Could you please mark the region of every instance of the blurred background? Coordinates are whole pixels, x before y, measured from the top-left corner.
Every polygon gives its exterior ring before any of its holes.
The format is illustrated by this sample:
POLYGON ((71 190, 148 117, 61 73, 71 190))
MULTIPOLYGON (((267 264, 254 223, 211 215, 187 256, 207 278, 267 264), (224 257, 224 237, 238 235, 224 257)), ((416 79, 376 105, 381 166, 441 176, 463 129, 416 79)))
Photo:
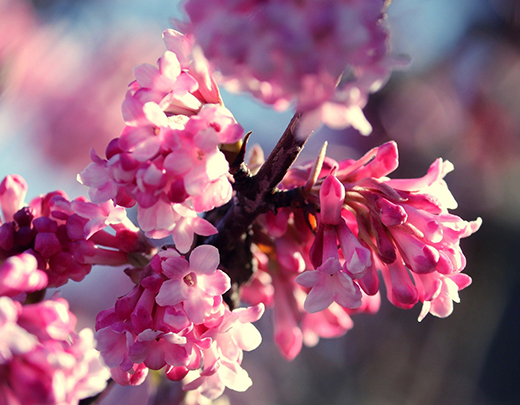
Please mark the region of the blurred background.
MULTIPOLYGON (((231 404, 520 404, 520 193, 520 2, 516 0, 394 0, 387 13, 393 52, 411 55, 412 65, 405 71, 395 72, 383 90, 372 96, 364 112, 375 129, 370 137, 363 137, 354 130, 335 131, 323 130, 312 137, 301 159, 311 159, 325 139, 335 144, 328 154, 335 159, 356 158, 371 148, 393 138, 400 146, 400 167, 393 177, 421 177, 437 156, 452 161, 456 169, 445 178, 460 206, 454 213, 469 221, 480 215, 485 222, 479 232, 461 243, 469 261, 465 272, 473 278, 473 285, 460 293, 461 301, 447 320, 430 316, 418 324, 419 306, 407 312, 393 307, 384 298, 379 314, 354 316, 355 327, 340 339, 321 340, 317 347, 305 349, 291 364, 282 359, 271 340, 272 326, 268 313, 258 323, 265 340, 255 352, 245 354, 244 364, 255 384, 244 394, 224 393, 231 404)), ((123 126, 120 107, 135 64, 154 63, 164 51, 160 33, 182 15, 179 1, 151 0, 145 2, 134 0, 0 0, 0 178, 11 173, 21 174, 29 184, 28 198, 56 189, 64 189, 72 198, 87 192, 74 178, 89 162, 90 147, 102 155, 109 140, 118 136, 123 126)), ((78 316, 80 326, 91 326, 98 311, 112 306, 116 297, 129 291, 131 284, 118 269, 97 268, 80 284, 72 282, 59 289, 78 316)), ((276 113, 243 95, 236 96, 223 92, 225 103, 245 129, 253 131, 252 143, 259 143, 267 154, 290 120, 291 112, 276 113)), ((115 387, 102 404, 146 404, 148 385, 135 388, 115 387)))

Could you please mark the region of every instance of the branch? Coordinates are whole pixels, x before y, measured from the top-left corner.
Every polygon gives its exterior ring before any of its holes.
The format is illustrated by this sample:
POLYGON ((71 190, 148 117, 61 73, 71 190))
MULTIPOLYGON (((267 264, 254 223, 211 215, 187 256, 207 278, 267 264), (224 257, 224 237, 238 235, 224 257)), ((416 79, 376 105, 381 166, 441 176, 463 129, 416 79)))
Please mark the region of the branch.
POLYGON ((235 181, 234 187, 236 195, 232 204, 217 226, 218 234, 209 237, 204 243, 213 245, 218 248, 221 256, 221 267, 230 277, 235 291, 239 285, 247 281, 252 274, 253 270, 250 264, 250 255, 244 254, 244 250, 250 252, 248 232, 253 222, 259 215, 272 209, 276 188, 299 155, 310 134, 303 138, 297 137, 296 130, 302 114, 297 112, 292 119, 275 147, 256 175, 252 176, 244 163, 234 166, 238 169, 234 171, 235 181))

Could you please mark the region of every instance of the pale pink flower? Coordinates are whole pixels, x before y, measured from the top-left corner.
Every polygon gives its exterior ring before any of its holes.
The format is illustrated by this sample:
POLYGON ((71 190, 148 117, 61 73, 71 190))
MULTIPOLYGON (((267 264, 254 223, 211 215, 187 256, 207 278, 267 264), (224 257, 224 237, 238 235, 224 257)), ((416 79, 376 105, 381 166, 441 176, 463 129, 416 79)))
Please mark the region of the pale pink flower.
POLYGON ((219 265, 219 253, 215 247, 208 245, 197 246, 191 253, 189 262, 182 258, 170 258, 162 263, 162 271, 170 279, 163 283, 155 301, 162 306, 168 305, 172 306, 182 303, 185 311, 191 321, 196 324, 202 323, 205 318, 214 312, 214 297, 221 295, 230 288, 230 278, 216 267, 219 265))
POLYGON ((453 302, 459 303, 460 300, 458 292, 471 284, 471 278, 465 274, 460 273, 445 276, 439 274, 433 275, 414 275, 418 287, 420 292, 420 300, 423 301, 423 306, 420 314, 417 320, 422 321, 428 313, 441 318, 444 318, 452 314, 453 308, 453 302))
POLYGON ((174 53, 177 57, 182 68, 188 72, 192 77, 196 79, 198 86, 198 91, 194 94, 202 104, 221 104, 220 94, 216 83, 211 74, 211 69, 201 50, 195 43, 194 39, 190 35, 186 35, 171 29, 163 31, 163 39, 168 50, 174 53))
POLYGON ((18 320, 19 325, 37 337, 40 341, 49 340, 66 340, 70 333, 75 327, 77 321, 75 316, 69 310, 68 302, 62 298, 56 298, 51 300, 47 300, 34 304, 24 306, 18 320))
POLYGON ((132 361, 137 364, 142 363, 149 368, 153 370, 158 370, 167 365, 176 367, 188 365, 189 361, 188 353, 184 346, 187 344, 187 337, 171 332, 165 332, 158 330, 147 329, 137 335, 136 340, 129 350, 129 356, 132 361))
POLYGON ((211 337, 212 343, 210 347, 203 350, 204 362, 204 367, 199 376, 182 387, 184 391, 199 390, 202 395, 210 399, 216 399, 221 395, 226 387, 239 392, 245 391, 252 385, 252 381, 245 370, 241 366, 243 350, 250 351, 256 349, 261 342, 261 335, 251 323, 257 321, 262 315, 264 311, 264 306, 260 304, 254 307, 242 308, 232 311, 226 310, 219 325, 205 332, 201 337, 211 337))
POLYGON ((197 90, 198 84, 195 78, 185 71, 182 70, 177 55, 170 51, 166 51, 158 61, 158 68, 149 64, 143 64, 134 68, 134 73, 138 86, 132 86, 137 89, 134 96, 142 100, 153 101, 162 106, 162 110, 169 110, 168 107, 172 104, 188 109, 192 109, 196 111, 201 105, 200 101, 192 94, 197 90))
POLYGON ((155 158, 160 151, 178 148, 178 140, 174 131, 183 128, 185 119, 182 115, 180 120, 173 118, 169 119, 157 103, 151 101, 143 103, 127 94, 127 96, 123 105, 123 117, 127 125, 122 132, 118 144, 122 151, 132 153, 132 157, 139 162, 146 162, 147 160, 155 158), (131 107, 127 104, 134 104, 131 107), (133 114, 141 114, 136 116, 133 114))
MULTIPOLYGON (((92 149, 90 155, 92 162, 82 172, 77 175, 77 181, 82 184, 89 187, 89 196, 92 202, 99 203, 107 201, 111 199, 115 199, 118 193, 118 187, 116 182, 111 175, 106 161, 97 156, 92 149)), ((115 200, 117 204, 119 201, 115 200)))
POLYGON ((358 287, 347 274, 341 271, 341 266, 337 260, 333 258, 329 258, 319 267, 314 271, 308 271, 301 274, 296 278, 296 282, 302 286, 310 289, 309 293, 305 301, 304 307, 307 312, 312 313, 321 311, 329 307, 334 301, 346 308, 358 308, 361 304, 361 292, 358 287))
POLYGON ((261 341, 261 335, 250 323, 259 319, 265 309, 262 305, 230 311, 223 302, 221 295, 230 288, 229 277, 217 269, 219 255, 215 246, 201 245, 192 251, 188 261, 174 249, 161 250, 142 271, 139 284, 128 294, 117 299, 115 306, 98 314, 96 321, 98 347, 116 382, 125 385, 140 384, 146 376, 148 369, 163 369, 168 379, 176 381, 195 373, 199 378, 186 386, 186 390, 199 389, 202 394, 214 398, 220 395, 226 386, 232 389, 243 391, 251 385, 247 372, 241 368, 242 351, 255 349, 261 341))
POLYGON ((191 248, 195 234, 207 236, 217 233, 216 228, 208 221, 198 216, 196 212, 186 203, 178 204, 173 204, 160 200, 156 204, 149 208, 143 208, 138 205, 138 221, 141 228, 147 236, 154 238, 162 238, 171 234, 177 248, 181 252, 186 252, 191 248))

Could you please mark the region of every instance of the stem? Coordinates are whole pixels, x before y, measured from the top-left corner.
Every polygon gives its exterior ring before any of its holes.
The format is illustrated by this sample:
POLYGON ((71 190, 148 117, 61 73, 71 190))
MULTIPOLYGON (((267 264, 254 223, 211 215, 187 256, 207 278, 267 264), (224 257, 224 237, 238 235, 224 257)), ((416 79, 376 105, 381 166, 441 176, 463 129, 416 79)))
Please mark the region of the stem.
POLYGON ((221 256, 221 265, 230 277, 235 291, 238 286, 249 279, 253 270, 251 265, 248 232, 252 224, 257 217, 273 208, 272 202, 277 200, 273 197, 277 192, 276 188, 299 155, 310 134, 302 138, 297 137, 296 130, 302 114, 297 112, 291 120, 279 141, 256 175, 251 176, 246 169, 239 171, 240 178, 235 183, 236 196, 231 206, 217 226, 218 234, 209 237, 205 242, 218 248, 221 256), (243 253, 249 250, 249 255, 243 253))

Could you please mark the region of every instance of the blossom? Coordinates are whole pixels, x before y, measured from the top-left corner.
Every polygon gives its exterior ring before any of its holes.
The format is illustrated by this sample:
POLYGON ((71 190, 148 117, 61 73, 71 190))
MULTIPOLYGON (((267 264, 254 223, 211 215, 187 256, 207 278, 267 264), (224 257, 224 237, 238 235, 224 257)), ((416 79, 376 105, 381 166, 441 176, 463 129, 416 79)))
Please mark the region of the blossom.
MULTIPOLYGON (((312 298, 308 301, 310 288, 317 287, 313 295, 326 285, 308 284, 304 287, 295 281, 302 280, 304 285, 307 277, 320 277, 321 272, 314 270, 310 257, 311 246, 316 239, 304 218, 303 211, 283 208, 279 210, 276 215, 269 213, 265 215, 265 226, 262 235, 257 235, 263 244, 253 250, 257 269, 249 282, 240 287, 241 299, 250 304, 261 302, 273 309, 274 340, 283 357, 290 361, 299 354, 303 345, 312 346, 316 345, 320 337, 325 338, 337 337, 343 335, 354 326, 349 314, 354 310, 344 308, 334 302, 335 285, 331 285, 331 290, 319 295, 325 297, 316 301, 319 305, 326 304, 318 312, 308 313, 304 307, 312 304, 309 310, 313 310, 312 298), (270 239, 272 244, 267 244, 270 239), (331 302, 326 301, 332 298, 331 302)), ((355 312, 368 312, 369 305, 364 304, 368 298, 356 287, 342 291, 339 284, 338 300, 350 307, 360 306, 355 312), (353 302, 342 302, 343 297, 355 298, 353 302), (359 295, 360 301, 356 301, 359 295)), ((339 266, 334 276, 344 277, 348 274, 342 270, 334 229, 329 225, 328 233, 334 238, 334 243, 323 250, 336 256, 332 261, 339 266)), ((290 175, 296 175, 293 170, 283 181, 283 186, 298 184, 305 184, 306 177, 300 182, 295 179, 289 180, 290 175)), ((319 266, 327 254, 321 256, 319 266)), ((325 260, 324 268, 330 263, 325 260)))
POLYGON ((79 403, 80 399, 95 395, 104 389, 109 376, 108 371, 99 360, 99 353, 94 349, 93 332, 87 328, 77 334, 74 332, 75 316, 69 312, 67 301, 58 299, 22 306, 7 297, 0 297, 1 302, 0 349, 0 371, 4 377, 0 387, 0 399, 10 398, 8 403, 39 404, 60 404, 75 405, 79 403))
POLYGON ((17 324, 18 317, 21 311, 21 305, 7 297, 0 297, 0 335, 1 339, 0 344, 0 367, 10 361, 14 356, 29 352, 36 346, 37 339, 23 328, 17 324))
MULTIPOLYGON (((2 286, 2 294, 13 296, 19 293, 40 290, 46 287, 56 287, 64 284, 70 279, 80 281, 89 273, 93 264, 118 265, 128 263, 128 252, 147 252, 151 249, 147 242, 139 238, 138 229, 130 222, 122 208, 115 207, 111 202, 96 204, 89 202, 85 197, 79 197, 71 201, 65 193, 60 190, 36 197, 26 207, 19 192, 4 191, 2 206, 11 207, 10 211, 17 209, 13 214, 6 215, 6 221, 0 227, 0 258, 11 258, 3 264, 0 275, 2 286), (108 225, 115 230, 115 235, 104 230, 108 225), (29 253, 35 260, 28 258, 29 253)), ((8 176, 3 184, 13 184, 7 181, 8 176)), ((14 184, 22 184, 20 180, 14 184)))
POLYGON ((90 187, 89 194, 94 203, 103 203, 111 199, 116 205, 128 207, 138 204, 138 224, 148 237, 161 238, 171 235, 178 249, 185 254, 190 248, 195 234, 206 236, 216 233, 216 228, 197 214, 223 205, 231 199, 233 192, 229 172, 229 164, 220 148, 220 144, 234 144, 242 138, 243 130, 231 113, 223 105, 215 83, 209 73, 209 68, 193 47, 192 40, 175 31, 170 30, 164 32, 164 40, 169 50, 158 60, 158 67, 147 64, 138 66, 134 72, 136 80, 130 84, 122 108, 125 125, 120 137, 111 141, 105 151, 106 160, 91 152, 92 162, 78 176, 79 182, 90 187))
POLYGON ((240 365, 242 361, 243 350, 250 351, 255 349, 261 344, 261 336, 259 332, 251 323, 257 321, 262 315, 264 311, 264 306, 260 304, 253 307, 239 309, 232 311, 226 310, 218 326, 209 329, 201 337, 206 338, 210 337, 213 342, 209 348, 203 350, 204 360, 204 367, 199 377, 184 385, 183 390, 198 390, 207 398, 214 399, 220 396, 226 387, 239 392, 245 391, 253 384, 247 373, 240 365))
POLYGON ((185 259, 172 257, 162 262, 162 271, 170 279, 163 283, 156 298, 156 302, 162 306, 169 305, 173 306, 182 302, 187 315, 194 323, 199 324, 213 312, 214 297, 221 295, 230 288, 230 281, 227 275, 217 268, 219 261, 219 252, 214 246, 203 245, 195 248, 190 255, 189 264, 185 259))
POLYGON ((430 312, 445 315, 452 312, 441 298, 436 302, 440 289, 444 292, 440 297, 448 296, 457 301, 456 291, 468 285, 467 276, 460 274, 467 263, 459 245, 460 239, 469 236, 479 228, 482 219, 467 222, 447 211, 458 206, 444 180, 444 176, 452 170, 454 165, 439 158, 433 163, 425 176, 417 179, 391 179, 387 177, 398 165, 397 145, 392 141, 372 150, 357 161, 348 160, 339 163, 336 177, 345 188, 345 200, 342 216, 350 230, 349 235, 358 237, 358 245, 365 250, 370 249, 375 267, 366 261, 366 274, 360 273, 355 279, 368 295, 378 291, 373 269, 379 268, 382 272, 390 301, 399 307, 410 308, 419 301, 431 303, 424 306, 426 313, 434 301, 447 309, 430 312), (447 285, 453 285, 451 277, 461 281, 455 292, 448 293, 447 285))
POLYGON ((310 252, 310 257, 317 271, 307 271, 299 275, 295 281, 302 286, 310 289, 304 305, 305 310, 311 313, 318 312, 327 308, 335 301, 345 308, 355 309, 361 305, 361 292, 358 285, 354 283, 351 276, 359 278, 371 263, 369 251, 359 243, 341 217, 341 213, 345 197, 345 188, 334 175, 329 175, 323 183, 320 189, 320 206, 321 210, 317 235, 310 252), (346 261, 344 265, 340 263, 337 246, 338 239, 346 261))
POLYGON ((32 292, 40 290, 46 287, 48 283, 48 277, 46 273, 41 270, 37 269, 37 260, 33 255, 26 253, 9 257, 5 262, 0 265, 0 296, 5 296, 14 297, 22 293, 32 292))
POLYGON ((235 91, 249 91, 256 97, 278 109, 286 109, 294 100, 298 111, 310 113, 302 121, 301 132, 309 131, 322 122, 333 128, 342 128, 352 125, 366 135, 371 132, 371 126, 364 117, 361 109, 365 106, 369 94, 382 86, 394 67, 403 63, 388 53, 387 32, 384 23, 385 2, 381 0, 353 1, 334 0, 301 2, 292 0, 274 2, 238 1, 220 0, 207 5, 200 0, 190 0, 184 4, 191 21, 183 27, 194 37, 213 67, 219 69, 228 88, 235 91))
POLYGON ((134 385, 142 383, 149 369, 163 369, 168 379, 181 380, 187 375, 191 381, 184 386, 184 390, 196 390, 208 398, 215 398, 220 395, 226 386, 242 392, 252 384, 246 372, 241 366, 242 351, 255 349, 261 341, 260 333, 250 324, 260 318, 264 308, 263 304, 231 311, 223 301, 222 296, 230 287, 230 278, 217 267, 220 261, 218 250, 214 246, 202 245, 192 250, 188 260, 172 248, 160 251, 141 272, 140 281, 129 294, 118 299, 113 307, 98 314, 96 321, 97 347, 111 371, 112 376, 119 384, 134 385))

